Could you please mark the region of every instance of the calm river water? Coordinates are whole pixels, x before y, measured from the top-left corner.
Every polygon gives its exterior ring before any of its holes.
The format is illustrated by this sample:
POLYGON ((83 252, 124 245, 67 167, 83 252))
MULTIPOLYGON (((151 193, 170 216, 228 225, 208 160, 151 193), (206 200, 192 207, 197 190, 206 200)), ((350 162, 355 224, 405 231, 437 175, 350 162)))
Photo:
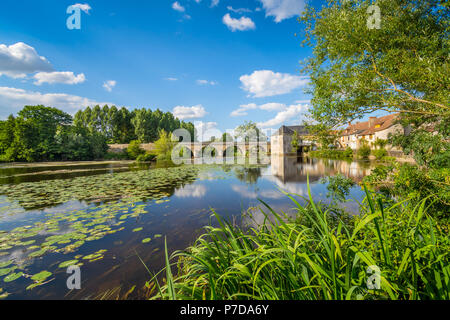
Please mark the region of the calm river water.
MULTIPOLYGON (((149 277, 142 260, 151 271, 159 271, 164 265, 164 237, 171 252, 188 247, 202 231, 202 227, 215 222, 211 217, 212 208, 227 220, 241 222, 241 213, 252 207, 259 207, 259 197, 276 210, 291 212, 292 202, 278 190, 307 196, 307 175, 309 175, 313 197, 317 200, 328 201, 326 186, 320 181, 321 177, 342 173, 356 181, 369 174, 372 166, 369 162, 353 162, 299 158, 280 157, 272 159, 271 165, 251 166, 233 165, 229 166, 205 165, 166 168, 153 165, 132 165, 127 163, 103 164, 82 163, 74 165, 0 166, 0 297, 8 299, 85 299, 122 297, 136 286, 127 298, 142 299, 148 294, 145 284, 149 277), (81 272, 81 290, 67 290, 67 264, 79 264, 81 272)), ((350 196, 359 202, 364 196, 359 187, 354 187, 350 196)), ((351 210, 357 210, 357 202, 350 202, 345 205, 351 210)), ((263 217, 255 211, 254 216, 256 220, 263 217)))

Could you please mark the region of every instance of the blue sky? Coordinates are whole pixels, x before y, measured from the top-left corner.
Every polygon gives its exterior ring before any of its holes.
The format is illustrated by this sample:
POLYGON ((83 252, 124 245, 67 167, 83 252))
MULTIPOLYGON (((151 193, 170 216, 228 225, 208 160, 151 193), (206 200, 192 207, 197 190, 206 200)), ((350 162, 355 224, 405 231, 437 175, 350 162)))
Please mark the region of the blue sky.
MULTIPOLYGON (((217 128, 222 131, 234 128, 245 120, 257 122, 264 128, 277 128, 281 125, 299 123, 308 106, 309 97, 302 92, 308 81, 307 75, 300 74, 300 61, 311 55, 311 49, 299 46, 303 37, 294 35, 302 30, 296 19, 304 4, 304 0, 147 0, 88 0, 79 2, 62 0, 3 0, 0 15, 0 119, 17 112, 26 104, 43 104, 60 108, 72 114, 88 105, 107 103, 130 108, 143 107, 171 111, 184 120, 201 123, 208 128, 217 128), (70 16, 66 11, 71 4, 81 8, 81 29, 69 30, 65 23, 70 16)), ((313 5, 321 5, 314 0, 313 5)))

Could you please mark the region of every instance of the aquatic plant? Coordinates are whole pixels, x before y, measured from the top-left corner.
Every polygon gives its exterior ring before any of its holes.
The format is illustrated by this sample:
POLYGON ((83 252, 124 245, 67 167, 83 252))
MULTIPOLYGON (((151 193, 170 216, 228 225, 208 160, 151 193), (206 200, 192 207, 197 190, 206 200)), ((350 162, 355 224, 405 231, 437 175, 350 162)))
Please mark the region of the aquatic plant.
POLYGON ((289 299, 312 300, 391 299, 450 299, 450 240, 448 235, 428 213, 425 201, 413 206, 406 200, 387 206, 380 196, 365 190, 367 196, 361 205, 361 213, 348 222, 340 221, 330 224, 326 207, 316 205, 309 190, 308 206, 301 206, 294 195, 286 194, 292 201, 298 215, 303 217, 310 223, 298 224, 282 212, 278 213, 261 201, 265 209, 261 210, 266 216, 265 223, 259 227, 247 229, 227 223, 214 211, 219 227, 208 226, 204 234, 186 251, 177 251, 167 258, 166 267, 160 273, 166 272, 166 284, 160 287, 156 280, 158 275, 153 278, 154 299, 215 299, 224 300, 255 299, 282 300, 289 299), (176 265, 178 273, 175 277, 170 271, 176 265))

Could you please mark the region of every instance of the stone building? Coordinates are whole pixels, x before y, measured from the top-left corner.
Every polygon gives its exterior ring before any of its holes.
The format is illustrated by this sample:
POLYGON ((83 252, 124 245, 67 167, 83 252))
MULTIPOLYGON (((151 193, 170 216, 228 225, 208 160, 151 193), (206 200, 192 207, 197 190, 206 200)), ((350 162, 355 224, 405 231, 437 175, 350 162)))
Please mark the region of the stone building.
MULTIPOLYGON (((396 122, 398 118, 398 114, 392 114, 382 117, 370 117, 368 122, 358 122, 354 124, 350 123, 340 136, 339 143, 342 148, 350 147, 354 150, 358 149, 364 140, 372 147, 374 142, 378 139, 387 140, 389 135, 389 134, 404 133, 404 127, 396 122)), ((396 150, 390 146, 387 146, 387 149, 396 150)))
POLYGON ((294 155, 303 152, 303 148, 307 146, 312 146, 313 142, 310 138, 309 133, 305 127, 306 126, 284 126, 284 125, 272 135, 271 140, 271 151, 272 155, 294 155), (293 150, 292 142, 295 133, 298 136, 299 148, 297 151, 293 150))

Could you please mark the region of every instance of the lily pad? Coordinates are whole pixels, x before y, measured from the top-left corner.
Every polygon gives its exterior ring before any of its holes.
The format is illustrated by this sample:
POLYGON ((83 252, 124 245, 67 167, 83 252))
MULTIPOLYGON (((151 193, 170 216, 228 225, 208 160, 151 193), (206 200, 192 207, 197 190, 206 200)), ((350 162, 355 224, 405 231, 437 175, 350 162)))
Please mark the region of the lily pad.
POLYGON ((70 266, 75 265, 80 261, 78 260, 69 260, 71 261, 62 262, 59 266, 59 268, 66 268, 70 266))
POLYGON ((43 282, 49 277, 53 274, 52 273, 48 271, 41 271, 40 273, 36 274, 35 275, 31 277, 31 279, 37 282, 43 282))
POLYGON ((21 272, 17 273, 13 273, 4 278, 4 282, 10 282, 14 281, 23 276, 23 273, 21 272))

